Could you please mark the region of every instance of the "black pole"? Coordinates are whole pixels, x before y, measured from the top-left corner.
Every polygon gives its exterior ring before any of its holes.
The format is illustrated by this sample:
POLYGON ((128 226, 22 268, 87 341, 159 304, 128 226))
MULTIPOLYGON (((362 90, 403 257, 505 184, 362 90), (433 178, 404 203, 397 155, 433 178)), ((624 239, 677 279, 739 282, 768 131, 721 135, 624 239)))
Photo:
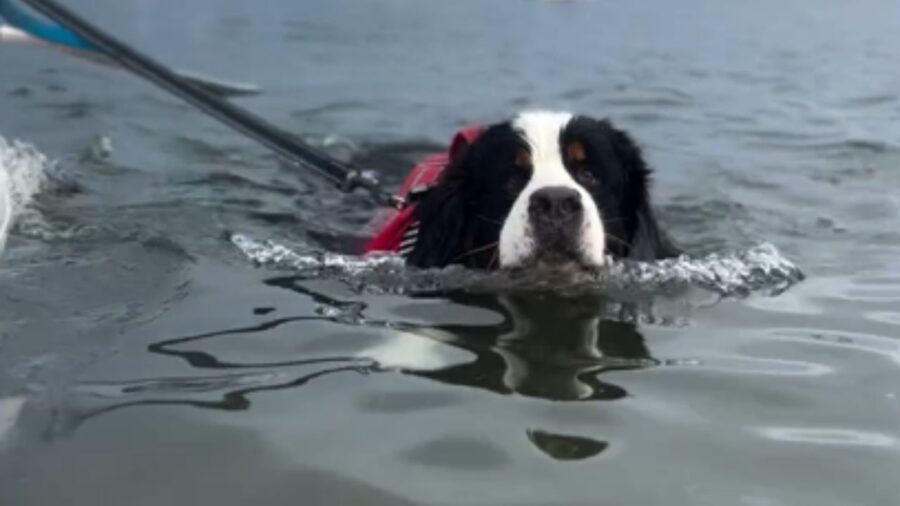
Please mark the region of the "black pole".
POLYGON ((194 106, 228 126, 264 145, 295 165, 303 166, 332 181, 341 190, 347 192, 361 186, 369 191, 379 203, 396 205, 392 196, 383 191, 375 173, 343 164, 260 117, 221 98, 187 82, 165 66, 103 32, 53 0, 21 0, 31 7, 84 39, 121 66, 144 78, 194 106))

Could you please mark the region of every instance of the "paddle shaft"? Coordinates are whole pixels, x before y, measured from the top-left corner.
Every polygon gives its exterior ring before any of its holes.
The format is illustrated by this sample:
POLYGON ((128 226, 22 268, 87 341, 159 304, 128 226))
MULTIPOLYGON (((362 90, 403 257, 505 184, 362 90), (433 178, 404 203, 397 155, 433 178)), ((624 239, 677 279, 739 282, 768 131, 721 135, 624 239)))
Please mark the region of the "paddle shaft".
POLYGON ((340 190, 348 192, 358 187, 366 188, 379 203, 396 205, 394 198, 382 190, 376 175, 372 172, 345 165, 260 117, 221 98, 187 82, 165 66, 103 32, 53 0, 21 0, 34 9, 69 30, 122 67, 138 75, 187 102, 233 129, 262 144, 293 164, 304 167, 333 182, 340 190))

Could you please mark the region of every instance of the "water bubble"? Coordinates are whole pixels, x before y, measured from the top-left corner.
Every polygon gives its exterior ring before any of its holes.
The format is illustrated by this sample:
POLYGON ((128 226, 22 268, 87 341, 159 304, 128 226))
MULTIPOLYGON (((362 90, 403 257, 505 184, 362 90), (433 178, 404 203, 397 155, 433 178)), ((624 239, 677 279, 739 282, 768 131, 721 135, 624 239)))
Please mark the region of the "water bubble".
POLYGON ((540 272, 475 271, 456 266, 439 269, 422 270, 405 267, 403 259, 395 255, 352 256, 316 251, 308 247, 294 248, 272 241, 261 242, 241 234, 231 236, 232 243, 250 260, 262 266, 295 271, 299 275, 334 277, 345 281, 360 291, 382 293, 416 293, 458 290, 475 290, 551 289, 569 293, 581 291, 614 290, 649 292, 666 292, 696 287, 726 296, 743 297, 756 293, 777 295, 803 279, 804 275, 798 267, 782 255, 773 244, 764 243, 743 251, 726 254, 715 253, 699 258, 685 256, 653 262, 610 260, 608 268, 598 273, 574 273, 567 279, 545 276, 540 272))

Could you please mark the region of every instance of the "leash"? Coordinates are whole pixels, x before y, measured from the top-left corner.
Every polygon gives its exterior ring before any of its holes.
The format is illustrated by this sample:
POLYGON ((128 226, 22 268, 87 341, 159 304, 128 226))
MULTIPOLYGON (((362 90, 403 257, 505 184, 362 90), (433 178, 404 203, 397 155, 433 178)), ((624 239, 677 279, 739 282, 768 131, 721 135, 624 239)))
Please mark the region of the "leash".
POLYGON ((342 163, 262 118, 187 80, 165 66, 105 33, 53 0, 20 0, 59 25, 49 24, 35 19, 12 6, 11 0, 0 0, 0 14, 18 28, 45 41, 78 50, 100 53, 111 61, 178 97, 229 127, 267 147, 294 166, 305 168, 332 182, 342 192, 351 192, 358 188, 367 190, 377 203, 399 208, 403 202, 381 188, 377 173, 342 163))

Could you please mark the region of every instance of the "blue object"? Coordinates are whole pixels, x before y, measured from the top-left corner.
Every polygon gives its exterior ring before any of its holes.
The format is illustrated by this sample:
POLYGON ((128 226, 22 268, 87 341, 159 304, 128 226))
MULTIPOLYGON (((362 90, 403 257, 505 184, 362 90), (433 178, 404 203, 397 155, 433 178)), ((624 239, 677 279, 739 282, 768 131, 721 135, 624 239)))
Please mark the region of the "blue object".
MULTIPOLYGON (((75 31, 64 26, 44 19, 34 14, 26 7, 17 5, 16 0, 0 0, 0 28, 7 26, 27 35, 27 42, 43 42, 56 49, 64 49, 70 54, 82 57, 88 56, 92 61, 114 65, 118 64, 99 47, 75 31), (3 23, 4 18, 8 23, 3 23)), ((260 90, 256 85, 230 82, 194 73, 175 71, 177 76, 216 95, 223 97, 258 94, 260 90)))
POLYGON ((46 21, 30 13, 25 9, 16 5, 13 0, 0 0, 0 17, 4 18, 9 24, 35 37, 54 44, 85 51, 98 52, 97 48, 85 40, 69 30, 52 22, 46 21))

